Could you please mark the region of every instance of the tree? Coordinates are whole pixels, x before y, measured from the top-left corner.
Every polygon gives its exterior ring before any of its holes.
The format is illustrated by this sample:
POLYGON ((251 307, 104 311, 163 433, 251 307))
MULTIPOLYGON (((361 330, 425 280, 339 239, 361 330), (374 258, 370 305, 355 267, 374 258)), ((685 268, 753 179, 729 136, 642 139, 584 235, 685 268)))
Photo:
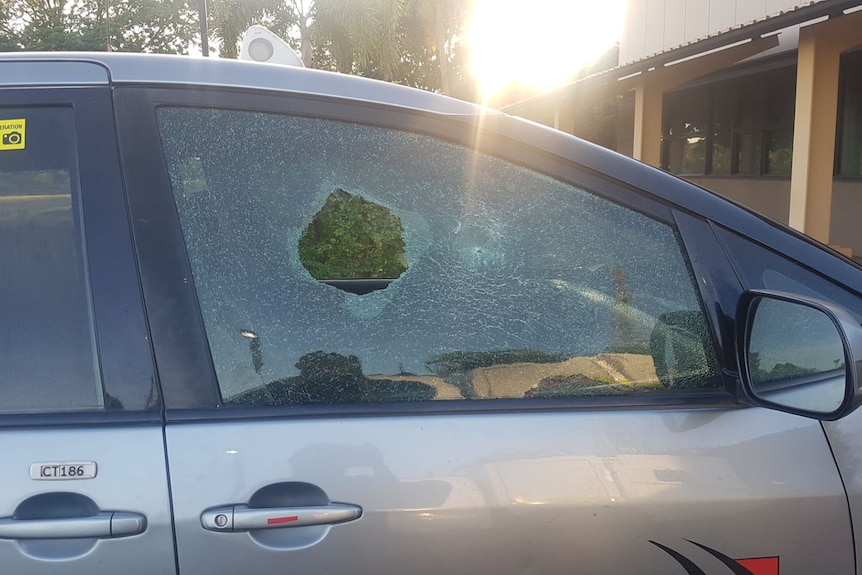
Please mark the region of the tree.
POLYGON ((467 51, 462 39, 471 0, 211 0, 210 23, 214 36, 221 42, 221 56, 236 58, 240 35, 252 24, 263 24, 297 48, 306 66, 377 78, 472 99, 473 83, 467 72, 467 51))
POLYGON ((382 79, 390 81, 396 79, 402 52, 399 40, 399 28, 404 12, 405 0, 316 0, 314 4, 314 39, 329 45, 337 70, 344 73, 351 73, 365 69, 367 75, 380 75, 382 79))
POLYGON ((300 55, 304 65, 307 67, 312 67, 313 61, 312 27, 314 2, 313 0, 289 0, 289 5, 290 13, 292 17, 285 27, 283 37, 289 37, 288 32, 291 24, 297 28, 299 35, 298 39, 300 55))
POLYGON ((7 50, 21 49, 50 51, 59 50, 106 50, 110 43, 112 49, 142 52, 185 53, 189 43, 196 35, 196 12, 183 0, 115 0, 107 3, 103 0, 12 0, 4 5, 5 13, 0 13, 4 23, 0 28, 0 48, 7 50))
POLYGON ((430 48, 434 56, 434 60, 439 72, 439 90, 446 94, 453 94, 455 86, 455 62, 458 51, 464 47, 459 38, 463 36, 464 29, 471 2, 467 0, 408 0, 408 12, 415 20, 416 24, 410 37, 419 39, 422 44, 412 48, 417 51, 430 48))

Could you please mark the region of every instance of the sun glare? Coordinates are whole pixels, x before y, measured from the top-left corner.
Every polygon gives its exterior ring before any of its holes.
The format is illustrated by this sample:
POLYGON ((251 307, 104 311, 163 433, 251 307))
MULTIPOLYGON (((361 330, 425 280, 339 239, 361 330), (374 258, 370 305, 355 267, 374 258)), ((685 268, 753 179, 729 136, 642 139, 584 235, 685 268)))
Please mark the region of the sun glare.
POLYGON ((491 97, 512 85, 550 89, 570 78, 585 65, 593 62, 610 48, 621 36, 625 0, 475 0, 469 35, 471 51, 471 71, 476 78, 483 97, 491 97))

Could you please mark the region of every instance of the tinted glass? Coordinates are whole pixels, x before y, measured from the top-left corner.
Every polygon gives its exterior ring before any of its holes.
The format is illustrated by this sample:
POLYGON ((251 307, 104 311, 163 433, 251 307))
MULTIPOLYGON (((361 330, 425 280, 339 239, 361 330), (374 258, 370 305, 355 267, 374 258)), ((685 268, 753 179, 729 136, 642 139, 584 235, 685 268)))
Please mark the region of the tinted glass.
POLYGON ((347 123, 236 111, 162 108, 158 118, 203 317, 222 394, 228 403, 287 404, 634 394, 715 385, 705 324, 677 236, 671 227, 575 187, 503 161, 421 135, 347 123), (388 250, 396 257, 403 245, 403 265, 394 268, 397 280, 329 271, 316 280, 310 269, 308 236, 335 239, 313 253, 317 257, 355 245, 354 260, 373 261, 369 255, 388 250), (355 207, 338 213, 333 204, 355 207), (329 277, 355 278, 334 283, 329 277))
POLYGON ((848 177, 862 177, 862 72, 862 52, 852 52, 841 56, 841 89, 839 111, 839 137, 838 175, 848 177))
POLYGON ((807 268, 793 260, 724 228, 718 227, 719 235, 725 246, 746 289, 763 289, 795 294, 800 296, 832 302, 842 307, 852 314, 862 323, 862 302, 859 295, 842 286, 837 284, 807 268))
POLYGON ((89 409, 102 407, 104 403, 96 353, 81 223, 73 113, 71 108, 0 109, 0 281, 0 412, 14 412, 89 409))

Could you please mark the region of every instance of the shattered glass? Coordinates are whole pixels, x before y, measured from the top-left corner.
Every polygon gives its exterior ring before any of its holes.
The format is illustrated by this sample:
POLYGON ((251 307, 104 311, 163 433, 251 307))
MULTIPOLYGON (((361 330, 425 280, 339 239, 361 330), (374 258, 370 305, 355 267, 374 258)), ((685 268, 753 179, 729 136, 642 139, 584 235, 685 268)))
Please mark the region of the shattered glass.
POLYGON ((157 116, 211 350, 223 396, 228 403, 273 404, 391 402, 449 399, 610 395, 658 391, 671 387, 709 387, 717 385, 705 323, 677 235, 671 227, 600 197, 525 168, 423 135, 343 122, 241 111, 162 107, 157 116), (334 190, 341 190, 388 209, 403 225, 407 270, 385 288, 359 295, 314 279, 299 260, 299 238, 334 190), (188 175, 190 162, 200 166, 206 185, 188 175))

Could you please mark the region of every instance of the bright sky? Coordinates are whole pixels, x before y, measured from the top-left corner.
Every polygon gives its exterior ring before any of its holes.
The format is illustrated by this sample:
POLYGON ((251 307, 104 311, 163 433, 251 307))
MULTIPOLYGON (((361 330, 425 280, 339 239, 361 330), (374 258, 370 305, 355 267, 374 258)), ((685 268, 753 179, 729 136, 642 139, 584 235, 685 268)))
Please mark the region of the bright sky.
POLYGON ((606 52, 621 37, 625 8, 625 0, 475 0, 475 9, 469 36, 472 56, 472 71, 479 83, 483 95, 490 96, 515 83, 545 89, 549 89, 561 83, 606 52))

